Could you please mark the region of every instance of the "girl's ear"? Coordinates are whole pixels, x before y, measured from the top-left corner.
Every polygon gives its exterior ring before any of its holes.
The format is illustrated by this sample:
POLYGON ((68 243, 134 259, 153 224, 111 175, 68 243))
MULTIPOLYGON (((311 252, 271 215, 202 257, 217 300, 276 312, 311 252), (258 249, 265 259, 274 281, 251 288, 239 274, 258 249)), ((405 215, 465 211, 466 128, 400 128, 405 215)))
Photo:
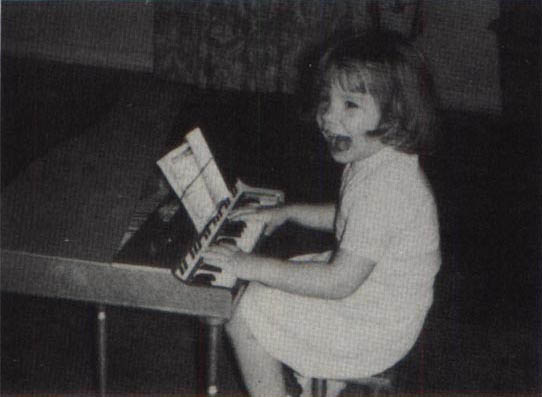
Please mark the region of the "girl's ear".
POLYGON ((405 109, 404 108, 403 101, 399 98, 397 93, 393 93, 390 100, 386 106, 382 108, 381 120, 381 124, 382 128, 389 128, 398 127, 402 122, 405 109))

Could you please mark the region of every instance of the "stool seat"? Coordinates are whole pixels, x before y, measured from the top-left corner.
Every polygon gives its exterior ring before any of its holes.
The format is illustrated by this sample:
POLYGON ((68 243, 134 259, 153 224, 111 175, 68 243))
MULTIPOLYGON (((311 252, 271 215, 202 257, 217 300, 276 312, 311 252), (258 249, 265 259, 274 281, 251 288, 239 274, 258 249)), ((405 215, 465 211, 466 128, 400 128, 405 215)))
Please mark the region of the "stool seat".
POLYGON ((349 379, 345 381, 349 383, 366 386, 371 388, 392 388, 395 379, 394 374, 381 374, 370 377, 354 379, 349 379))
MULTIPOLYGON (((384 396, 394 391, 395 377, 396 379, 395 371, 392 369, 376 375, 369 377, 350 379, 341 379, 337 381, 348 383, 346 384, 354 384, 362 386, 367 389, 370 396, 384 396)), ((312 386, 313 397, 326 397, 328 379, 314 378, 312 386)), ((334 380, 333 378, 328 380, 334 380)))

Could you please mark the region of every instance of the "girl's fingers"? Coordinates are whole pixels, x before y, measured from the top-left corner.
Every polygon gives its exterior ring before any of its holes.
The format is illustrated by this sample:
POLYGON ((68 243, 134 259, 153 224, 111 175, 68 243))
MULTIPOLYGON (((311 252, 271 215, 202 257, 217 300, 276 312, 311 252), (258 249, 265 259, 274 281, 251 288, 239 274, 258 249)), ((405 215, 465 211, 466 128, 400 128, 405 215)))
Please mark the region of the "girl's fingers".
POLYGON ((220 253, 210 252, 212 251, 207 251, 202 254, 203 261, 208 264, 222 268, 227 268, 231 257, 220 253))
POLYGON ((252 208, 243 208, 236 210, 232 211, 228 217, 229 219, 236 220, 242 220, 246 218, 249 218, 253 216, 257 216, 258 211, 256 209, 252 208))
POLYGON ((239 251, 241 249, 234 244, 224 242, 216 245, 217 248, 225 250, 224 252, 226 252, 230 254, 232 254, 239 251))
POLYGON ((205 253, 209 253, 219 255, 225 255, 230 256, 236 252, 240 250, 237 246, 229 243, 218 243, 220 244, 215 244, 210 246, 206 249, 205 253))
POLYGON ((215 245, 211 246, 203 252, 202 257, 204 262, 210 265, 216 266, 230 273, 235 274, 235 269, 234 267, 236 263, 234 257, 234 255, 240 250, 236 246, 229 244, 223 244, 219 245, 215 245))

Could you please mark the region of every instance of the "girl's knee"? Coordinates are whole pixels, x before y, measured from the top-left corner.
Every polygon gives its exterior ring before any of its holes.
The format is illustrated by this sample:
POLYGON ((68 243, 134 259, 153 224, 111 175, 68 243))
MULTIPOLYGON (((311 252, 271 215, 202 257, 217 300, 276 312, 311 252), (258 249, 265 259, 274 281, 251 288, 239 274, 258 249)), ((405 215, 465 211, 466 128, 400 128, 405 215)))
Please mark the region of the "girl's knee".
POLYGON ((248 339, 255 339, 246 321, 241 314, 239 310, 235 310, 231 318, 225 325, 225 329, 227 334, 234 343, 238 340, 248 339))

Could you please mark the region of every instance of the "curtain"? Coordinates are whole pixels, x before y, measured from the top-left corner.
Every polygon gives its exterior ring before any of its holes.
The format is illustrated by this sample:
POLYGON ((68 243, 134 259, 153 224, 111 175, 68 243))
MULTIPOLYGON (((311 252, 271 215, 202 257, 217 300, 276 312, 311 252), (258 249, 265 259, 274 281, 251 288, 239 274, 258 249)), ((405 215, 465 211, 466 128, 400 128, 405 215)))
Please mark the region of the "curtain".
POLYGON ((291 92, 295 89, 301 64, 310 56, 310 49, 318 51, 315 45, 323 42, 336 32, 346 30, 358 30, 368 26, 370 21, 367 6, 368 1, 360 0, 329 1, 311 0, 214 0, 186 1, 155 3, 155 53, 154 64, 155 72, 161 77, 196 85, 202 88, 231 89, 265 92, 291 92))

